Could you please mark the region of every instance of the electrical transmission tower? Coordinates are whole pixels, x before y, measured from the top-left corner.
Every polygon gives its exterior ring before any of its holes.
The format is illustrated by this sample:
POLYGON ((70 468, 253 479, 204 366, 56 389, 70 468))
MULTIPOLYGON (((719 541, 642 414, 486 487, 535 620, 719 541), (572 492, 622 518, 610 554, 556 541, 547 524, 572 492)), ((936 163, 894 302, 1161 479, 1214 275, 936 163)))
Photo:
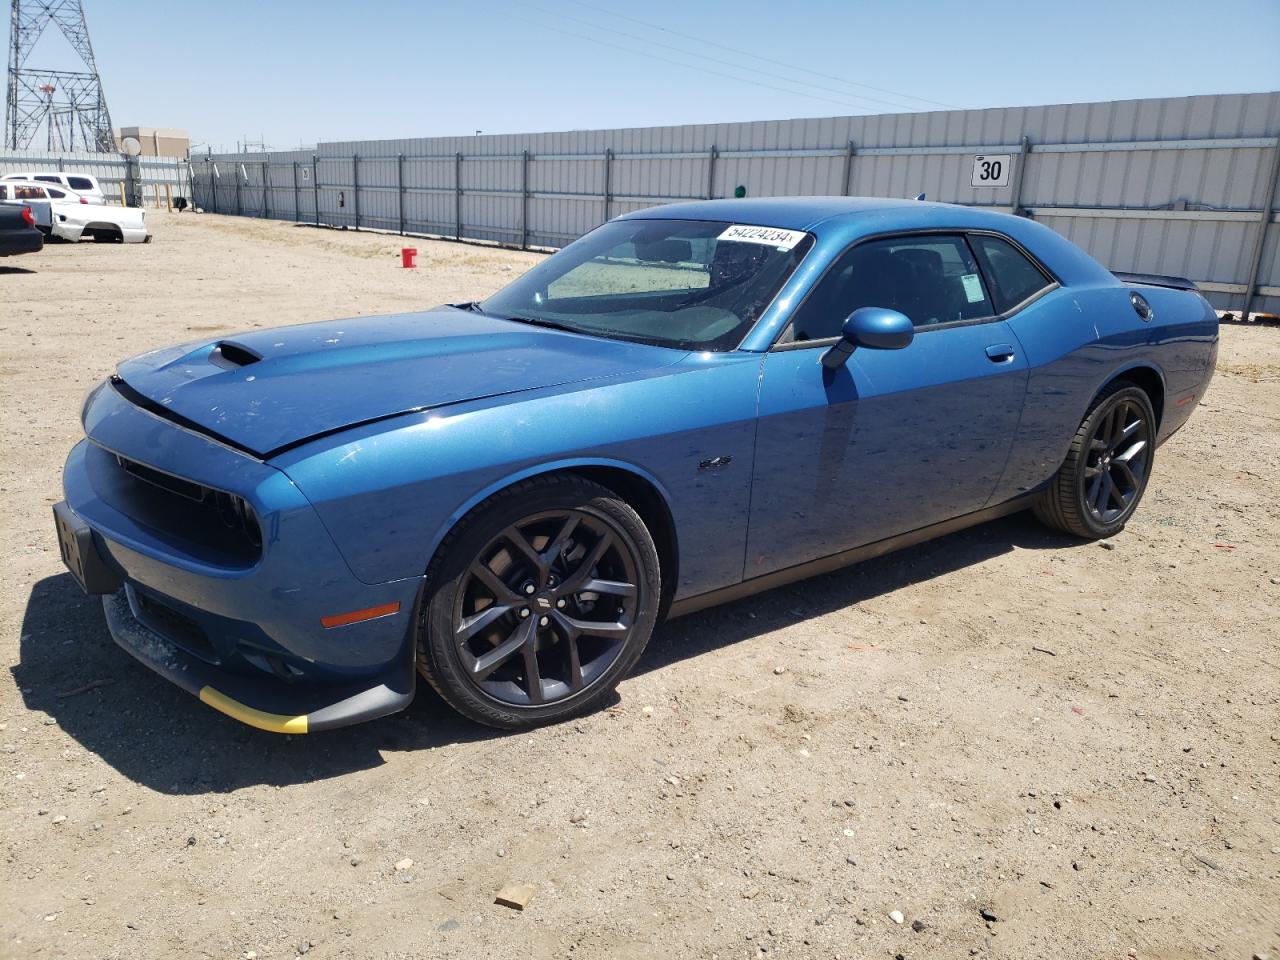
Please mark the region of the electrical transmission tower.
POLYGON ((50 150, 85 150, 93 152, 117 152, 112 125, 80 0, 11 0, 11 42, 8 65, 8 88, 4 145, 10 148, 45 147, 50 150), (51 23, 57 26, 87 69, 76 71, 30 68, 25 64, 43 33, 51 23), (46 143, 35 142, 42 129, 46 132, 46 143))

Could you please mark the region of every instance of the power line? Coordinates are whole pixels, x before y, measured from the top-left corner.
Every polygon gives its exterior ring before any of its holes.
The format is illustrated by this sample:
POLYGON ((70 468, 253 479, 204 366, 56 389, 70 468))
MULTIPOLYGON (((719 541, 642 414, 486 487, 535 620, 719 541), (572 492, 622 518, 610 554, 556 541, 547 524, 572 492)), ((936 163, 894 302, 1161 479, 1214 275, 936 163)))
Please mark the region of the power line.
POLYGON ((675 60, 647 51, 635 49, 587 35, 578 33, 524 18, 508 12, 506 17, 554 32, 578 38, 623 51, 634 55, 643 56, 688 69, 722 77, 741 83, 747 83, 791 95, 826 101, 843 107, 865 112, 866 108, 843 100, 838 100, 801 90, 783 88, 754 79, 734 75, 694 64, 675 60))
POLYGON ((791 64, 700 37, 679 31, 587 3, 582 0, 569 0, 577 5, 594 11, 642 25, 649 28, 722 49, 758 60, 850 86, 860 87, 903 99, 915 100, 930 105, 955 109, 956 105, 920 97, 883 88, 812 70, 808 67, 798 67, 791 64))
MULTIPOLYGON (((582 24, 593 29, 604 31, 613 35, 668 49, 686 56, 694 57, 740 70, 745 69, 736 62, 714 57, 707 54, 689 50, 659 41, 594 23, 556 11, 550 11, 543 8, 536 8, 545 14, 582 24)), ((752 68, 752 76, 766 76, 788 83, 831 92, 830 86, 790 77, 782 74, 752 68)), ((920 108, 907 104, 897 103, 860 94, 849 94, 860 101, 889 107, 900 110, 916 111, 920 108)))

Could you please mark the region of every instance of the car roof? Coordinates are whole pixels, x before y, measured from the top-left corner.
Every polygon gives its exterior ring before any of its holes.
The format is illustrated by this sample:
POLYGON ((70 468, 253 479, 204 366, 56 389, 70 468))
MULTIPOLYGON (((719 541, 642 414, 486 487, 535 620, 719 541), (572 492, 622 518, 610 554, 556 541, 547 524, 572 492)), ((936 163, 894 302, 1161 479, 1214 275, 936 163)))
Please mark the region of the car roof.
POLYGON ((636 211, 618 219, 679 219, 729 222, 812 232, 828 255, 859 239, 876 235, 923 230, 986 230, 1007 236, 1031 250, 1057 276, 1064 281, 1109 283, 1114 281, 1107 270, 1073 244, 1049 228, 1030 219, 996 209, 904 199, 856 197, 780 197, 774 198, 714 200, 672 203, 636 211))
POLYGON ((95 175, 71 171, 61 171, 51 170, 47 171, 35 170, 11 172, 0 175, 0 180, 9 181, 17 180, 30 181, 35 177, 50 176, 63 178, 63 180, 73 177, 82 178, 95 183, 98 182, 95 175))
POLYGON ((681 219, 718 221, 814 232, 821 236, 849 237, 874 232, 923 229, 991 229, 1015 234, 1026 220, 995 209, 897 198, 825 196, 714 200, 671 203, 629 213, 618 219, 681 219))
POLYGON ((834 217, 855 216, 875 211, 919 207, 919 201, 887 198, 820 196, 709 200, 671 203, 626 214, 624 219, 700 219, 754 224, 796 230, 807 230, 819 223, 834 217))

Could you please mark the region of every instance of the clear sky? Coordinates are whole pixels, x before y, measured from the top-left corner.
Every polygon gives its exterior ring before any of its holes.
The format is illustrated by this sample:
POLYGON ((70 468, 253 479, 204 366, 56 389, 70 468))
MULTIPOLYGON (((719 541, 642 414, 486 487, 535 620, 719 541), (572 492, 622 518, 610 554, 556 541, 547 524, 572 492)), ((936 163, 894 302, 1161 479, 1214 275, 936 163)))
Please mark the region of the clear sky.
MULTIPOLYGON (((83 0, 115 125, 187 127, 194 142, 229 149, 246 136, 280 150, 320 141, 729 121, 1084 101, 1280 89, 1280 0, 1061 0, 644 0, 498 0, 343 2, 332 0, 218 0, 83 0)), ((29 66, 65 66, 67 50, 60 37, 43 40, 29 66)))

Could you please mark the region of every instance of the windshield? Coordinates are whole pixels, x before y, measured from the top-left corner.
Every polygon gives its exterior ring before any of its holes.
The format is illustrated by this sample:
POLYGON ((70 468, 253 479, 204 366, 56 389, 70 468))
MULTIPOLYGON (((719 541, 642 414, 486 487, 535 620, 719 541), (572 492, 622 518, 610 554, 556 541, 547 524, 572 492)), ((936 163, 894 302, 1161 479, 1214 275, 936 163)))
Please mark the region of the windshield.
POLYGON ((592 334, 683 348, 719 351, 735 349, 812 245, 812 237, 799 231, 704 221, 637 219, 610 222, 577 240, 479 305, 485 313, 592 334))

